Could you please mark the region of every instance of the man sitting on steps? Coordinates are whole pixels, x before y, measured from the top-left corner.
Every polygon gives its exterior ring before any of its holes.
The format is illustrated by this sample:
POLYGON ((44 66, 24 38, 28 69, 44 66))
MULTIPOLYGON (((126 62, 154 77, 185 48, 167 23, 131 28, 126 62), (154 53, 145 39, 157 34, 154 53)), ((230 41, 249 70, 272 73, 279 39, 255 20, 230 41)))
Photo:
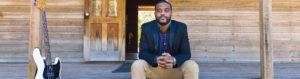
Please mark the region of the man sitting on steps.
POLYGON ((165 1, 159 1, 155 6, 155 14, 156 20, 146 23, 142 25, 142 31, 141 35, 140 44, 139 60, 134 61, 131 68, 131 75, 132 79, 198 79, 199 68, 197 63, 190 59, 191 55, 186 24, 173 20, 171 20, 172 10, 172 6, 169 2, 165 1))

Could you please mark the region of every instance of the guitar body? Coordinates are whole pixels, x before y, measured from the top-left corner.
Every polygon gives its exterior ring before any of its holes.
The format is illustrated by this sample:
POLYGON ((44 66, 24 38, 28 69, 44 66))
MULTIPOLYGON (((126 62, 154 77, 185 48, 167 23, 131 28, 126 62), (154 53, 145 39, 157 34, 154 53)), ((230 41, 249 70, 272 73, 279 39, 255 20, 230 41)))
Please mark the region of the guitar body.
POLYGON ((47 69, 48 67, 46 64, 46 60, 42 57, 38 48, 35 48, 33 52, 33 58, 36 64, 37 69, 35 75, 35 79, 61 79, 60 75, 61 71, 61 62, 59 58, 57 58, 59 57, 55 58, 55 62, 51 65, 48 66, 53 66, 50 68, 53 68, 52 71, 49 72, 53 72, 54 76, 53 74, 52 77, 48 77, 50 76, 46 73, 50 71, 47 69))

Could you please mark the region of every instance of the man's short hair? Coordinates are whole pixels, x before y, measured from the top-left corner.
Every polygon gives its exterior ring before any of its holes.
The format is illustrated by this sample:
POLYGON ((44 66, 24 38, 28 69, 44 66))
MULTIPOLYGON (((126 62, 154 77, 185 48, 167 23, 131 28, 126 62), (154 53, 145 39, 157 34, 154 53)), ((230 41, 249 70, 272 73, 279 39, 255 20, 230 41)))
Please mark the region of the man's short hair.
POLYGON ((165 0, 161 0, 157 3, 156 3, 155 7, 155 11, 157 9, 157 5, 161 3, 167 3, 170 7, 171 11, 172 9, 172 4, 165 0))

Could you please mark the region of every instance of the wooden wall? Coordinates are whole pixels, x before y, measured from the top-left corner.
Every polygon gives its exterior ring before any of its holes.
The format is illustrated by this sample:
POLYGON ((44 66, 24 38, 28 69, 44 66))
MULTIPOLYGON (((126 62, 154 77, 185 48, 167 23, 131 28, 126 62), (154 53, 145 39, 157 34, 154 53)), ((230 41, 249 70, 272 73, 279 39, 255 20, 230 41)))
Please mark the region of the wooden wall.
MULTIPOLYGON (((170 0, 173 4, 174 9, 173 18, 175 19, 187 23, 192 52, 192 58, 198 61, 209 62, 241 62, 245 61, 250 62, 255 62, 259 61, 259 40, 258 1, 260 0, 170 0)), ((61 57, 62 61, 73 62, 83 62, 83 46, 84 24, 83 14, 84 10, 84 0, 47 0, 47 13, 51 47, 51 51, 53 52, 53 57, 57 56, 61 57)), ((30 0, 0 0, 0 62, 27 62, 28 48, 28 40, 30 9, 30 0)), ((274 0, 273 4, 274 8, 273 17, 274 51, 274 60, 279 61, 300 61, 300 0, 274 0)))
POLYGON ((28 49, 28 43, 29 23, 29 19, 30 15, 29 10, 30 10, 29 6, 31 6, 27 3, 30 1, 20 0, 0 0, 0 60, 1 62, 22 61, 27 61, 25 57, 28 56, 27 52, 26 52, 28 49))
MULTIPOLYGON (((180 21, 184 22, 188 25, 188 29, 190 41, 192 52, 192 58, 198 61, 209 62, 258 62, 259 60, 259 0, 170 0, 174 7, 173 18, 180 21)), ((299 62, 300 60, 300 21, 300 0, 273 0, 273 24, 274 60, 284 62, 295 61, 299 62)))
MULTIPOLYGON (((79 62, 83 61, 83 40, 84 22, 83 18, 84 6, 84 0, 47 0, 47 15, 48 25, 50 40, 51 49, 52 53, 52 57, 58 56, 61 57, 62 61, 79 62)), ((28 44, 30 13, 30 6, 31 4, 29 0, 0 0, 0 62, 27 62, 28 50, 28 44)))
POLYGON ((48 0, 47 4, 48 8, 47 10, 49 31, 51 50, 52 51, 54 55, 52 57, 60 56, 63 61, 83 61, 83 46, 84 26, 84 19, 83 13, 84 15, 84 0, 48 0))

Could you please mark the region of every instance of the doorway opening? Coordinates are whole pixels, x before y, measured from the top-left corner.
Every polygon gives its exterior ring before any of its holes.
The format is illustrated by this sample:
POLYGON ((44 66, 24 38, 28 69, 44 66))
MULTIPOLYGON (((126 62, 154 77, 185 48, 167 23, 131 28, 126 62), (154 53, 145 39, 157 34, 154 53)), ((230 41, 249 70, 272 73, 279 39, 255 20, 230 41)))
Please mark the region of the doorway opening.
POLYGON ((154 20, 154 5, 160 0, 126 0, 126 44, 125 48, 126 60, 131 60, 138 59, 139 46, 139 42, 141 29, 141 25, 144 23, 148 22, 152 20, 154 20))

